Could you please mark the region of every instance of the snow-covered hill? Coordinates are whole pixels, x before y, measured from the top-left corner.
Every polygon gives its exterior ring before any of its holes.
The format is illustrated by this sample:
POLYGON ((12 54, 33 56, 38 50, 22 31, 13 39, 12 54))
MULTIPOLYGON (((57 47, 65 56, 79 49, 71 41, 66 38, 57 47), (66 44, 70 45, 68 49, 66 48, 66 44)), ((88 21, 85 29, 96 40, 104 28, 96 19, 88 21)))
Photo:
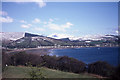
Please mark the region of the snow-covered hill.
POLYGON ((13 40, 14 41, 23 37, 24 37, 25 33, 23 32, 0 32, 0 39, 5 40, 13 40))
MULTIPOLYGON (((51 37, 56 39, 69 38, 71 41, 76 40, 82 41, 85 40, 91 40, 96 41, 101 40, 105 39, 103 40, 108 39, 116 38, 115 35, 89 35, 81 36, 77 37, 63 34, 53 34, 48 36, 49 37, 51 37)), ((117 35, 116 34, 116 36, 117 36, 117 35)))
POLYGON ((62 46, 72 46, 70 45, 79 46, 97 46, 95 45, 104 46, 116 46, 118 45, 117 40, 118 42, 118 35, 103 35, 89 36, 77 37, 66 35, 52 35, 47 37, 47 36, 40 35, 28 33, 20 32, 2 32, 0 33, 0 37, 2 40, 2 46, 5 47, 7 46, 9 48, 35 48, 41 46, 55 46, 55 45, 59 46, 57 45, 62 46))
MULTIPOLYGON (((83 41, 81 40, 91 40, 95 41, 105 39, 109 39, 116 38, 115 35, 89 35, 77 37, 72 36, 68 35, 65 35, 61 34, 63 35, 57 34, 53 34, 48 36, 49 37, 57 39, 68 38, 72 41, 75 40, 83 41)), ((5 40, 13 40, 14 41, 26 36, 31 36, 32 37, 37 36, 41 36, 43 35, 38 35, 29 33, 21 32, 0 32, 0 39, 5 40)))

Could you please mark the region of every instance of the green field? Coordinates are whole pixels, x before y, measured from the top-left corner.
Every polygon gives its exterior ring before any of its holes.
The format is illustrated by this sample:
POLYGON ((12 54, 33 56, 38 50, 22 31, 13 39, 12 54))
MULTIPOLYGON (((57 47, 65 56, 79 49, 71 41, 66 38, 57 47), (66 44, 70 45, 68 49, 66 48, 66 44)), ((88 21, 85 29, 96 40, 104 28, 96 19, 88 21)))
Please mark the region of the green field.
MULTIPOLYGON (((76 73, 65 72, 57 70, 47 68, 43 67, 41 69, 42 76, 43 74, 45 77, 46 78, 95 78, 95 77, 87 73, 75 74, 76 73)), ((3 78, 30 78, 30 75, 29 77, 28 72, 32 69, 30 67, 26 67, 20 66, 17 67, 13 66, 8 66, 10 67, 6 67, 5 71, 3 73, 3 78)))

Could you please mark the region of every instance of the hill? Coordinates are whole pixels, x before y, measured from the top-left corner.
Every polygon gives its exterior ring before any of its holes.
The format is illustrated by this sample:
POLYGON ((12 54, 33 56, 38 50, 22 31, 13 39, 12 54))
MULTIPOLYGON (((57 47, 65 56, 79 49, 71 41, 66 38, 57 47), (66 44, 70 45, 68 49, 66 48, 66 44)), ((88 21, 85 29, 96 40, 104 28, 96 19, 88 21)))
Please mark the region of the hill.
POLYGON ((37 48, 43 46, 58 46, 56 47, 65 46, 75 46, 90 47, 88 46, 97 47, 111 47, 118 46, 119 37, 116 35, 107 35, 103 36, 96 38, 98 37, 94 37, 97 39, 91 38, 93 37, 89 38, 81 38, 76 40, 72 40, 68 38, 57 39, 41 35, 34 34, 28 33, 19 33, 21 32, 17 33, 18 32, 14 33, 8 33, 2 32, 4 33, 0 33, 1 36, 2 34, 2 47, 7 48, 37 48))

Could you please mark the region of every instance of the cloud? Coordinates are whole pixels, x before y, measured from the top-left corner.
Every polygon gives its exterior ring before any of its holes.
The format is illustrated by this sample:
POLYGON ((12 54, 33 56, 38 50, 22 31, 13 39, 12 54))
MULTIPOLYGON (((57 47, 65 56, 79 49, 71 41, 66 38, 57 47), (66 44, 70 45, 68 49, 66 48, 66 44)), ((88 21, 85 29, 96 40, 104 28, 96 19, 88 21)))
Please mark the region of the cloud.
POLYGON ((50 23, 46 25, 43 26, 53 30, 58 30, 59 31, 64 29, 60 28, 60 26, 56 24, 50 23))
POLYGON ((119 31, 118 30, 115 31, 118 35, 119 31))
POLYGON ((24 20, 20 20, 21 23, 26 23, 28 22, 24 20))
POLYGON ((5 2, 15 2, 19 3, 23 2, 21 3, 26 2, 34 2, 41 8, 45 7, 46 5, 45 1, 43 0, 2 0, 5 2))
POLYGON ((54 20, 50 18, 48 23, 52 23, 54 20))
POLYGON ((30 24, 27 24, 27 25, 24 24, 20 26, 23 28, 29 28, 33 25, 30 24))
POLYGON ((74 25, 73 24, 69 22, 67 22, 64 26, 63 24, 63 28, 71 28, 69 27, 74 25))
POLYGON ((35 27, 34 30, 39 31, 45 31, 45 29, 39 27, 35 27))
POLYGON ((41 8, 46 6, 46 3, 44 2, 38 2, 35 4, 39 4, 37 5, 41 8))
POLYGON ((10 23, 14 21, 13 20, 11 17, 7 16, 5 17, 0 17, 0 22, 6 23, 10 23))
POLYGON ((36 23, 40 23, 41 22, 40 19, 36 18, 31 22, 36 23))
POLYGON ((49 23, 46 25, 43 26, 46 27, 52 30, 62 31, 66 31, 66 29, 71 27, 73 24, 69 22, 68 22, 65 24, 60 25, 52 23, 49 23))
POLYGON ((5 16, 9 15, 8 14, 8 13, 4 11, 0 11, 0 15, 5 16))
POLYGON ((43 24, 47 24, 47 22, 43 22, 43 24))
POLYGON ((8 13, 4 11, 0 11, 0 22, 7 23, 9 23, 13 22, 13 18, 12 18, 8 16, 7 17, 8 13), (4 17, 3 18, 3 16, 4 16, 4 17))

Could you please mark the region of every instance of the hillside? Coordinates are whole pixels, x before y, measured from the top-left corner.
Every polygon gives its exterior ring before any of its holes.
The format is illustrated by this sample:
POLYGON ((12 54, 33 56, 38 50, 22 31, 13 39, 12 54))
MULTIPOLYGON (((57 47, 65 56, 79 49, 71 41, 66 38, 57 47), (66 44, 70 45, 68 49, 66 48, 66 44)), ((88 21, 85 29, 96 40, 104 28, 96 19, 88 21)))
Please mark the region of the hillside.
MULTIPOLYGON (((86 73, 77 74, 69 72, 65 72, 57 70, 47 68, 43 67, 41 69, 42 74, 47 78, 95 78, 95 75, 93 75, 86 73)), ((17 67, 13 66, 8 66, 10 67, 6 67, 6 69, 4 73, 3 74, 3 78, 29 78, 31 77, 27 74, 30 70, 30 68, 29 67, 25 67, 21 66, 17 67)))
POLYGON ((92 38, 81 38, 76 40, 72 40, 68 38, 57 39, 41 35, 34 34, 28 33, 18 33, 18 35, 16 31, 16 33, 7 33, 3 32, 5 33, 1 33, 2 37, 2 47, 7 48, 38 48, 42 46, 58 46, 56 47, 65 46, 79 46, 86 47, 90 46, 97 47, 101 46, 104 47, 111 47, 118 46, 118 40, 119 40, 117 35, 107 35, 99 37, 95 39, 91 37, 92 38))

